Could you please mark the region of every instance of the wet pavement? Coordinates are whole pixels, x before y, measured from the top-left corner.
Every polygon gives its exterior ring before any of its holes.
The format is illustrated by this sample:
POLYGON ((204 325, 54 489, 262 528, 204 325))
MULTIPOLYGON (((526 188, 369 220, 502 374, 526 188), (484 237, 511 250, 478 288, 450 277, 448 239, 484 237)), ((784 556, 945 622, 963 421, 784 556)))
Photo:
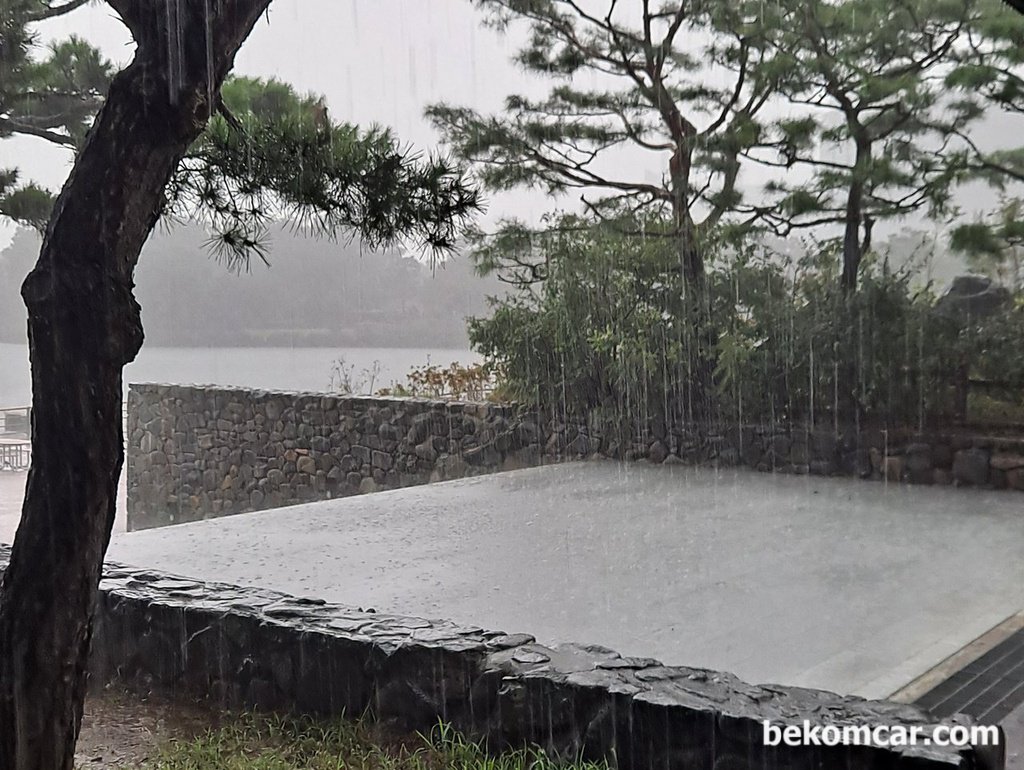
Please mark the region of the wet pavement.
POLYGON ((13 539, 21 513, 21 508, 27 476, 27 472, 21 471, 0 471, 0 542, 10 543, 13 539))
MULTIPOLYGON (((28 475, 26 471, 1 471, 0 476, 0 543, 12 543, 20 518, 23 499, 28 475)), ((124 532, 126 528, 126 480, 123 472, 118 487, 117 511, 114 528, 114 532, 124 532)))
POLYGON ((255 585, 352 605, 535 634, 541 641, 572 640, 606 645, 626 654, 652 656, 668 663, 728 670, 754 683, 779 682, 884 698, 1024 606, 1024 496, 1005 492, 901 486, 846 480, 604 462, 554 466, 386 492, 114 536, 110 559, 204 579, 255 585))

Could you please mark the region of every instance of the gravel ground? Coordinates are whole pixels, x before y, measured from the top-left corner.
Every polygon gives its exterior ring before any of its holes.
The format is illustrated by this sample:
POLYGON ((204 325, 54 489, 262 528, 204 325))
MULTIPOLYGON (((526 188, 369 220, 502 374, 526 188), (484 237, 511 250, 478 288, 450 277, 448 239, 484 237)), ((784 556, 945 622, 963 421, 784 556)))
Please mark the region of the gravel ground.
POLYGON ((175 740, 189 740, 220 724, 223 715, 203 705, 154 697, 142 698, 136 695, 115 691, 108 691, 91 697, 86 702, 84 719, 76 753, 76 769, 81 770, 136 770, 147 760, 155 757, 161 746, 175 740))

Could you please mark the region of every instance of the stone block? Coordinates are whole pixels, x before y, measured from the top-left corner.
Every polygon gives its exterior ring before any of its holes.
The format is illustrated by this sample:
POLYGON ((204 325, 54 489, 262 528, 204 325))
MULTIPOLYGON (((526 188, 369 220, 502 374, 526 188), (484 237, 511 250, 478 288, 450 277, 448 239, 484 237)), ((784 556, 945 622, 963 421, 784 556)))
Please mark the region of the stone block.
POLYGON ((381 469, 387 471, 393 466, 394 461, 391 455, 382 451, 373 451, 371 458, 371 465, 375 468, 381 469))
POLYGON ((657 464, 663 463, 669 454, 668 447, 662 441, 658 440, 651 443, 647 450, 647 458, 649 462, 657 464))
POLYGON ((960 484, 973 485, 983 485, 989 482, 989 451, 974 447, 959 450, 955 453, 952 468, 952 474, 955 481, 960 484))
POLYGON ((1006 471, 1015 470, 1024 468, 1024 455, 1013 453, 1002 452, 993 454, 990 460, 990 468, 1006 471))

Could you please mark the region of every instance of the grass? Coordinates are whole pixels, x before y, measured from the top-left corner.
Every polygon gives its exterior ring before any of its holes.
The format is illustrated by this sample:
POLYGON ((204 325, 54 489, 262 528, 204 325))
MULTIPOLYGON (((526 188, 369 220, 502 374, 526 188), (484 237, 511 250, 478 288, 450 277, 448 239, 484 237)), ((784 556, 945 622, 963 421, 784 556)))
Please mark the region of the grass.
POLYGON ((481 743, 471 741, 448 726, 440 723, 429 735, 396 736, 367 721, 321 723, 309 719, 258 715, 245 715, 224 726, 192 740, 172 742, 154 759, 144 765, 144 770, 518 770, 607 770, 608 764, 577 761, 570 763, 559 762, 539 748, 526 748, 489 756, 481 743))
POLYGON ((1024 424, 1024 403, 1008 399, 999 398, 993 395, 972 392, 969 393, 967 415, 969 421, 1000 424, 1024 424))

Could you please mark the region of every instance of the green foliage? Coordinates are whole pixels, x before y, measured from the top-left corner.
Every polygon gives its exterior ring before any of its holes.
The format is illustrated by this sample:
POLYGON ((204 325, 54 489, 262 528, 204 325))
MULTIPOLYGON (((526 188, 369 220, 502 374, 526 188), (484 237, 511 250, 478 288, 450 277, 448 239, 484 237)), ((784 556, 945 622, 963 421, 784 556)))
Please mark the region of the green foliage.
POLYGON ((966 255, 970 266, 977 271, 989 276, 1016 292, 1024 289, 1024 209, 1024 200, 1004 198, 1000 207, 988 221, 977 221, 956 226, 951 233, 950 242, 953 249, 966 255))
POLYGON ((1024 295, 1018 291, 1010 308, 1005 311, 980 320, 970 327, 960 332, 958 339, 957 352, 971 362, 971 376, 996 384, 997 388, 1021 405, 1024 392, 1024 295))
POLYGON ((0 216, 5 216, 19 223, 33 228, 41 232, 44 228, 52 210, 53 200, 49 192, 33 183, 20 184, 17 170, 0 170, 0 216))
POLYGON ((228 115, 216 115, 181 164, 168 189, 168 213, 174 218, 207 220, 216 234, 210 244, 231 267, 243 267, 252 253, 264 258, 267 226, 285 218, 311 234, 357 234, 367 246, 377 249, 405 239, 437 252, 450 251, 463 224, 481 207, 477 192, 466 184, 458 168, 439 157, 422 157, 400 146, 388 130, 379 128, 364 129, 332 122, 322 101, 299 95, 281 81, 246 78, 228 81, 223 93, 228 115))
MULTIPOLYGON (((689 353, 695 346, 677 253, 672 239, 658 235, 658 222, 619 219, 599 224, 573 215, 553 219, 551 228, 531 234, 533 261, 544 266, 544 281, 522 285, 504 301, 495 301, 492 317, 470 321, 470 337, 476 349, 503 372, 502 386, 513 399, 577 414, 598 410, 608 414, 647 414, 658 411, 687 409, 689 353), (650 228, 650 238, 622 236, 620 230, 650 228)), ((494 252, 484 252, 499 275, 518 270, 525 254, 517 254, 512 262, 501 263, 494 252)), ((520 225, 513 230, 517 240, 527 236, 520 225)))
MULTIPOLYGON (((521 2, 514 0, 477 0, 489 23, 501 30, 515 23, 526 29, 527 39, 515 58, 526 71, 552 82, 547 95, 539 99, 510 94, 500 115, 484 115, 466 107, 438 104, 426 111, 458 158, 473 165, 486 188, 498 191, 522 187, 557 194, 579 191, 590 214, 614 218, 624 205, 643 216, 658 216, 689 238, 711 228, 743 199, 737 183, 739 155, 760 140, 758 115, 773 87, 760 71, 762 29, 755 16, 745 15, 728 2, 686 2, 658 11, 646 3, 632 15, 612 3, 594 11, 569 1, 521 2), (649 156, 664 169, 660 180, 625 172, 611 173, 607 159, 621 153, 649 156), (581 86, 585 75, 601 86, 581 86)), ((692 272, 699 279, 701 268, 695 263, 692 272)))
POLYGON ((41 0, 4 0, 3 12, 0 16, 0 102, 0 139, 18 133, 36 136, 60 145, 75 147, 81 143, 96 111, 101 103, 114 72, 113 66, 95 48, 76 36, 50 44, 42 57, 33 55, 36 39, 32 24, 58 9, 72 10, 83 4, 79 2, 58 3, 41 0))
MULTIPOLYGON (((981 95, 966 90, 954 99, 948 93, 954 54, 969 47, 970 34, 987 14, 988 0, 895 0, 846 0, 842 3, 783 1, 764 6, 771 56, 766 66, 774 73, 781 99, 799 109, 798 117, 788 116, 766 127, 762 141, 745 154, 748 159, 770 167, 803 170, 809 175, 775 177, 766 188, 776 203, 752 208, 781 235, 795 229, 833 224, 853 228, 861 247, 846 257, 859 258, 861 249, 870 248, 870 224, 924 209, 935 215, 947 213, 951 186, 967 174, 966 144, 955 139, 968 131, 983 112, 981 95)), ((1007 63, 993 54, 984 58, 986 67, 999 68, 1007 63)), ((967 78, 966 70, 959 74, 960 83, 967 78)))
POLYGON ((946 385, 953 369, 947 358, 953 332, 932 310, 932 296, 911 290, 910 273, 893 273, 886 264, 870 263, 863 268, 860 290, 852 296, 841 291, 834 281, 834 254, 825 249, 793 265, 768 254, 738 260, 720 282, 719 312, 729 320, 720 339, 720 349, 738 348, 741 354, 730 378, 720 380, 724 407, 730 417, 755 422, 795 421, 829 425, 844 424, 857 415, 870 422, 916 425, 927 416, 948 411, 946 385))
POLYGON ((319 722, 304 718, 246 715, 234 719, 227 725, 190 741, 181 741, 165 746, 157 756, 144 765, 144 770, 335 770, 342 768, 363 770, 606 770, 607 763, 559 760, 536 746, 489 755, 483 743, 470 740, 441 722, 427 735, 402 736, 387 732, 368 722, 319 722))
MULTIPOLYGON (((0 140, 16 135, 32 136, 59 146, 74 149, 80 146, 102 101, 114 72, 113 67, 97 50, 76 36, 51 44, 41 56, 35 55, 36 37, 32 24, 68 12, 84 4, 84 0, 57 2, 45 0, 3 0, 0 4, 0 140)), ((17 169, 0 169, 0 215, 42 230, 52 208, 53 195, 32 182, 20 183, 17 169)))
MULTIPOLYGON (((837 286, 835 251, 819 247, 800 260, 787 259, 762 247, 723 246, 708 281, 714 338, 714 385, 719 396, 712 421, 756 423, 801 422, 831 426, 857 420, 893 425, 916 425, 951 414, 957 372, 965 365, 972 376, 998 380, 1011 390, 1024 388, 1024 310, 1020 307, 962 327, 936 311, 932 293, 914 288, 910 270, 892 271, 885 262, 867 261, 858 293, 849 296, 837 286)), ((695 343, 677 261, 671 242, 654 236, 644 239, 620 234, 625 222, 595 223, 572 216, 549 221, 550 229, 532 234, 532 260, 545 266, 545 280, 521 284, 506 300, 495 301, 492 316, 471 321, 470 336, 476 349, 501 368, 503 386, 514 398, 562 413, 611 417, 626 425, 658 418, 670 423, 691 422, 693 398, 689 351, 695 343)), ((504 262, 492 243, 486 263, 499 273, 520 270, 525 250, 504 262)), ((520 247, 526 232, 519 228, 513 241, 520 247)), ((656 234, 655 222, 645 227, 656 234)))
MULTIPOLYGON (((204 221, 214 232, 209 245, 231 268, 244 268, 253 253, 265 260, 269 224, 287 219, 306 231, 331 237, 359 238, 372 249, 407 241, 436 253, 450 251, 462 226, 482 207, 477 192, 465 182, 459 168, 438 155, 423 156, 401 145, 388 130, 376 127, 365 130, 331 121, 323 98, 298 94, 290 85, 274 79, 230 78, 222 88, 223 107, 184 159, 168 188, 164 214, 175 220, 204 221)), ((4 13, 0 23, 0 140, 16 134, 34 136, 75 151, 83 141, 116 70, 97 50, 76 36, 52 45, 41 57, 36 50, 33 23, 70 11, 84 3, 72 0, 60 4, 35 0, 4 0, 4 13)), ((0 214, 41 229, 53 208, 51 195, 34 184, 19 185, 17 170, 0 171, 0 214)))

